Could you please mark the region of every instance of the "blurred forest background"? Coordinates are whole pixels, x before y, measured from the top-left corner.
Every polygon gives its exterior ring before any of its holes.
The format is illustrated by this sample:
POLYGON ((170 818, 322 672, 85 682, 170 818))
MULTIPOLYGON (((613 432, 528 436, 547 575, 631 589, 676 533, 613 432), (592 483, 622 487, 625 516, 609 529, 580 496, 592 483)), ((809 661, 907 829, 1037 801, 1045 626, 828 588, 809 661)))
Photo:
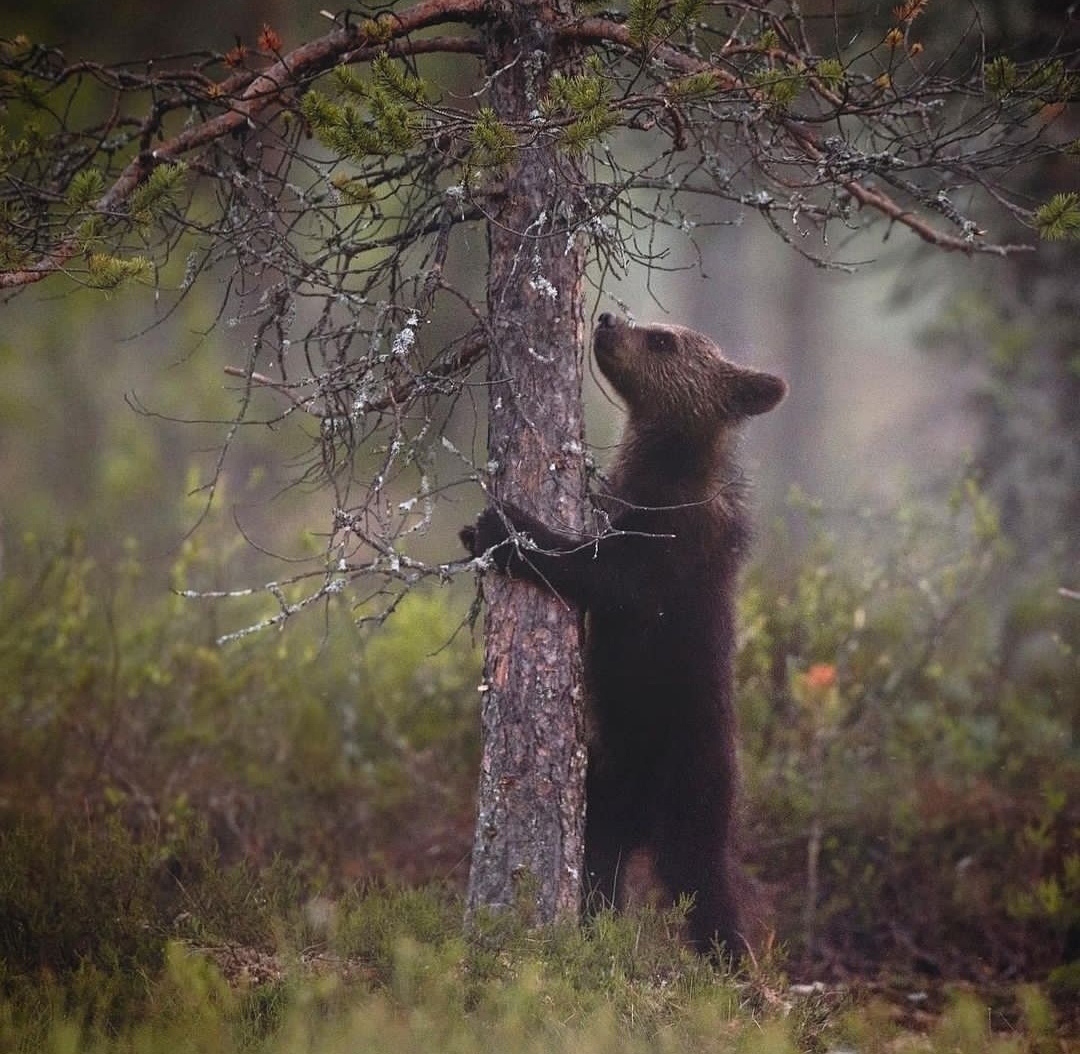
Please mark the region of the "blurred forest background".
MULTIPOLYGON (((976 978, 1051 977, 1063 992, 1080 993, 1080 598, 1080 466, 1080 250, 1060 242, 1005 259, 949 257, 880 228, 836 253, 863 262, 854 273, 816 269, 751 216, 700 230, 701 270, 636 276, 642 286, 617 290, 645 318, 672 318, 714 335, 733 357, 785 375, 792 393, 779 411, 752 425, 744 454, 755 484, 757 548, 743 591, 739 674, 744 773, 743 844, 764 920, 806 977, 894 971, 976 978)), ((330 497, 293 483, 305 436, 249 427, 234 446, 211 512, 198 486, 210 477, 238 393, 222 369, 244 358, 218 313, 221 291, 207 287, 164 318, 151 290, 135 284, 111 295, 51 281, 0 303, 0 986, 40 971, 108 970, 121 954, 158 962, 165 937, 266 941, 284 904, 331 901, 359 882, 464 884, 472 833, 477 751, 478 641, 466 618, 475 593, 464 576, 442 589, 413 592, 382 628, 356 627, 344 602, 274 631, 219 646, 217 638, 267 615, 264 600, 183 600, 176 589, 231 589, 274 579, 285 560, 317 551, 330 497)), ((38 0, 3 5, 0 34, 56 43, 72 56, 118 59, 250 42, 267 22, 289 43, 326 29, 316 7, 263 0, 72 3, 38 0)), ((979 2, 989 46, 1023 58, 1078 30, 1060 4, 979 2)), ((481 494, 443 502, 426 545, 433 560, 459 558, 456 530, 480 508, 481 494)), ((588 438, 602 464, 619 431, 620 412, 590 378, 588 438)), ((1033 201, 1076 186, 1077 163, 1056 162, 1022 176, 1033 201)), ((927 18, 970 20, 967 5, 932 5, 927 18)), ((866 4, 867 19, 885 17, 889 5, 866 4)), ((483 429, 457 420, 464 442, 483 429)))

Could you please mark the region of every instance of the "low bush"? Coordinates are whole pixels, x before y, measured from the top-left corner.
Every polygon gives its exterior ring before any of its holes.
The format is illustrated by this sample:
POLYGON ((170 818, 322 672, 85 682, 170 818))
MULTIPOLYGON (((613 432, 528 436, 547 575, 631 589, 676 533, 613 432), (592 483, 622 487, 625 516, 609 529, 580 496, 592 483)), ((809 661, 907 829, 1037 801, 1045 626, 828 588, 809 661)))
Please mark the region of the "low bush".
MULTIPOLYGON (((141 564, 132 551, 120 566, 101 567, 74 537, 56 550, 28 545, 10 559, 0 587, 0 992, 11 994, 45 980, 63 999, 89 985, 102 993, 91 1013, 113 1017, 143 998, 171 939, 234 943, 266 949, 299 934, 307 923, 299 908, 318 890, 340 890, 373 875, 421 881, 454 874, 468 851, 475 775, 478 657, 468 634, 457 634, 467 607, 440 593, 412 593, 398 607, 390 634, 365 636, 345 628, 321 635, 312 625, 219 648, 216 626, 194 602, 174 596, 140 601, 141 564)), ((210 558, 189 543, 173 571, 180 581, 210 558)))
POLYGON ((1053 580, 1014 584, 993 510, 972 480, 963 480, 942 512, 907 506, 891 520, 895 552, 883 557, 857 539, 858 531, 879 532, 880 522, 869 515, 841 536, 804 500, 809 544, 794 558, 759 563, 748 578, 743 598, 739 671, 747 810, 747 852, 776 908, 774 926, 804 962, 864 972, 884 965, 933 975, 981 977, 1045 974, 1069 958, 1079 923, 1080 762, 1073 742, 1080 706, 1080 605, 1061 593, 1053 580))
MULTIPOLYGON (((650 1021, 652 1040, 665 1034, 671 999, 691 1010, 701 989, 717 1002, 702 1013, 719 1029, 731 1028, 732 1003, 755 998, 717 982, 671 940, 671 916, 608 917, 536 938, 508 917, 487 920, 466 939, 459 900, 471 844, 477 757, 478 649, 465 621, 470 598, 447 590, 409 594, 382 627, 356 630, 348 611, 219 647, 218 616, 199 602, 140 588, 143 565, 132 549, 120 564, 102 567, 75 538, 55 550, 30 544, 9 554, 0 594, 0 990, 23 1015, 40 1003, 45 1027, 114 1027, 161 1001, 183 973, 175 944, 299 962, 323 953, 366 984, 365 1007, 400 1024, 403 978, 444 1003, 438 984, 451 984, 462 1016, 494 999, 524 1019, 570 1014, 566 1042, 610 1043, 606 1014, 650 1021)), ((1013 584, 992 508, 971 481, 963 481, 942 514, 907 506, 889 521, 894 543, 886 555, 857 536, 882 530, 871 516, 841 531, 804 500, 806 544, 763 539, 742 593, 738 678, 742 721, 744 856, 755 878, 767 930, 803 976, 1046 977, 1062 1002, 1076 998, 1080 918, 1080 765, 1073 738, 1080 707, 1080 606, 1049 582, 1013 584)), ((220 1016, 275 1035, 331 982, 300 980, 286 964, 220 1016)), ((189 541, 172 572, 177 589, 212 575, 212 557, 189 541)), ((334 1026, 351 1036, 348 1014, 334 1026)))
MULTIPOLYGON (((166 848, 195 822, 204 825, 224 860, 265 866, 281 855, 322 873, 354 879, 389 873, 421 881, 454 869, 468 849, 471 821, 463 822, 476 781, 478 653, 463 624, 467 603, 444 592, 413 592, 402 601, 385 632, 353 630, 347 609, 331 611, 324 627, 310 623, 218 647, 219 626, 198 602, 174 596, 139 604, 137 584, 143 569, 133 553, 121 566, 100 567, 74 538, 59 551, 21 554, 0 584, 0 821, 38 812, 76 817, 103 814, 119 815, 135 837, 166 848)), ((183 585, 210 557, 189 542, 172 574, 183 585)))

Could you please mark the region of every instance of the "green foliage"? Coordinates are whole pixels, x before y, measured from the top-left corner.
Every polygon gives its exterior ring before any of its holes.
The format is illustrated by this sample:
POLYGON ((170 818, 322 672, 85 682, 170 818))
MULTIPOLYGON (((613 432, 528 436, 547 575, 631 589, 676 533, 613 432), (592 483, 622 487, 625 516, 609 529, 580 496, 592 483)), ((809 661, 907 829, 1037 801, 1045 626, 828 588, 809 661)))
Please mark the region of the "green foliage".
POLYGON ((166 209, 174 204, 176 196, 181 188, 186 174, 186 165, 178 162, 156 166, 147 179, 132 192, 128 200, 129 213, 134 222, 140 226, 146 226, 162 216, 166 209))
POLYGON ((27 120, 20 126, 18 138, 14 138, 8 128, 0 126, 0 174, 6 173, 24 161, 42 158, 46 141, 39 124, 33 120, 27 120))
POLYGON ((361 180, 349 176, 343 173, 338 173, 331 177, 330 183, 341 195, 346 204, 362 207, 370 207, 376 200, 376 192, 367 184, 361 180))
MULTIPOLYGON (((294 630, 223 650, 212 644, 220 629, 194 602, 172 598, 146 608, 133 601, 143 569, 135 549, 106 569, 75 538, 61 551, 10 551, 0 590, 0 985, 23 1028, 88 1046, 145 1013, 139 1034, 199 1049, 295 1049, 355 1040, 350 1023, 357 1013, 399 1022, 401 1045, 503 1039, 517 1050, 544 1042, 645 1049, 725 1049, 720 1042, 764 1049, 826 1049, 825 1035, 860 1035, 859 1049, 880 1049, 882 1026, 871 1014, 857 1026, 831 1002, 807 1000, 783 1024, 748 1018, 745 1008, 770 1002, 691 957, 678 942, 680 912, 607 915, 537 934, 514 912, 483 917, 463 936, 461 903, 453 891, 402 889, 371 881, 351 889, 345 875, 411 882, 461 874, 471 835, 478 661, 458 608, 442 593, 415 593, 376 632, 312 637, 294 630), (257 992, 225 991, 211 966, 170 941, 207 948, 228 941, 288 960, 300 949, 322 947, 350 981, 289 973, 257 992)), ((898 932, 960 970, 967 961, 1032 973, 1053 968, 1076 917, 1080 772, 1067 744, 1080 704, 1075 605, 1045 590, 1005 617, 994 609, 998 577, 1007 559, 994 507, 969 477, 934 511, 909 503, 887 517, 896 551, 876 555, 827 529, 822 510, 801 498, 813 541, 798 551, 781 542, 745 582, 738 663, 744 754, 747 857, 777 896, 776 930, 796 953, 803 950, 809 832, 822 832, 813 940, 848 961, 907 963, 898 932), (1005 625, 1042 647, 1036 666, 1002 662, 1005 625)), ((961 1007, 930 1042, 941 1047, 997 1042, 961 1007)), ((214 570, 210 553, 189 541, 173 569, 177 586, 189 587, 214 570)), ((1046 1008, 1030 997, 1023 1012, 1031 1035, 1047 1035, 1046 1008)), ((1076 992, 1067 967, 1055 967, 1055 991, 1076 992)), ((867 516, 865 530, 880 535, 881 520, 867 516)))
MULTIPOLYGON (((861 1050, 889 1049, 900 1031, 893 1016, 815 996, 799 1000, 782 1021, 770 1016, 782 978, 719 974, 680 945, 681 910, 598 916, 536 932, 517 911, 482 916, 463 933, 461 899, 450 887, 396 888, 438 874, 459 878, 471 835, 478 661, 457 609, 442 593, 411 594, 384 627, 363 636, 274 635, 224 650, 211 644, 220 631, 193 602, 174 598, 146 608, 133 602, 142 567, 133 548, 116 567, 103 568, 75 538, 61 551, 10 551, 0 594, 0 1033, 21 1037, 22 1049, 267 1051, 441 1048, 745 1051, 837 1049, 847 1037, 861 1050), (273 963, 255 986, 232 973, 236 947, 273 963), (322 949, 320 970, 298 964, 309 949, 322 949), (386 876, 351 888, 342 876, 386 876)), ((897 932, 939 955, 1033 971, 1052 967, 1076 916, 1079 774, 1067 735, 1080 707, 1075 612, 1052 592, 1030 600, 1020 623, 1031 639, 1052 641, 1038 668, 1002 666, 994 588, 1004 557, 995 510, 972 479, 961 480, 936 514, 909 503, 888 517, 896 552, 873 556, 827 529, 821 509, 800 499, 814 540, 796 553, 784 543, 745 582, 739 657, 749 860, 778 895, 777 932, 798 952, 804 930, 806 841, 816 823, 822 832, 815 938, 841 955, 904 966, 906 951, 889 943, 897 932)), ((985 1010, 968 1001, 949 1009, 924 1049, 999 1049, 985 1010)), ((1015 1027, 1042 1049, 1057 1032, 1050 1005, 1037 989, 1022 990, 1015 1027)), ((188 542, 173 572, 188 587, 213 568, 209 553, 188 542)), ((1054 991, 1076 995, 1067 966, 1055 968, 1054 991)))
POLYGON ((103 290, 113 290, 131 281, 150 281, 153 276, 153 264, 145 257, 123 258, 100 252, 91 252, 87 259, 86 284, 91 288, 103 290))
POLYGON ((381 16, 373 19, 364 19, 360 24, 360 31, 370 42, 383 44, 387 43, 393 38, 394 21, 393 16, 381 16))
MULTIPOLYGON (((120 815, 135 830, 151 830, 160 844, 203 822, 226 860, 251 860, 266 865, 278 854, 331 874, 381 872, 406 859, 400 871, 418 880, 456 864, 467 847, 470 805, 475 780, 478 656, 469 636, 455 635, 464 618, 446 594, 415 593, 402 602, 387 627, 359 644, 344 611, 341 631, 329 639, 301 632, 253 638, 246 647, 216 648, 217 627, 196 602, 170 597, 142 611, 134 600, 142 568, 134 550, 116 568, 102 568, 75 538, 64 550, 38 555, 8 551, 8 572, 0 585, 0 801, 13 822, 47 800, 56 816, 82 816, 87 808, 120 815)), ((188 542, 173 572, 178 584, 189 585, 208 573, 212 554, 188 542)))
POLYGON ((1056 194, 1035 212, 1034 223, 1041 237, 1046 240, 1074 239, 1080 237, 1080 194, 1073 192, 1056 194))
POLYGON ((517 141, 513 130, 499 120, 493 109, 489 107, 480 107, 477 112, 475 122, 471 130, 471 148, 469 156, 470 165, 480 168, 503 168, 512 162, 517 150, 517 141))
POLYGON ((706 0, 675 0, 670 16, 671 24, 677 28, 681 28, 688 25, 699 17, 706 5, 706 0))
MULTIPOLYGON (((1017 960, 1051 966, 1077 920, 1075 844, 1080 768, 1068 748, 1071 725, 1080 714, 1080 657, 1073 645, 1080 616, 1050 589, 1042 589, 1024 613, 1000 611, 1000 585, 1008 558, 994 507, 973 480, 964 478, 952 491, 943 518, 907 505, 889 520, 900 529, 894 554, 870 558, 820 525, 792 570, 757 568, 747 581, 742 600, 743 641, 738 668, 747 789, 759 838, 775 847, 764 869, 768 877, 808 875, 815 866, 820 887, 787 900, 778 925, 796 947, 827 942, 847 946, 855 956, 897 956, 893 937, 899 929, 918 947, 934 946, 960 970, 965 955, 982 955, 991 932, 1003 964, 1017 960), (1017 636, 1040 641, 1038 665, 1011 660, 1017 636)), ((811 523, 821 514, 804 504, 811 523)))
POLYGON ((1061 848, 1062 844, 1075 846, 1080 835, 1080 825, 1070 812, 1067 794, 1054 777, 1048 777, 1042 784, 1042 808, 1029 818, 1018 837, 1019 846, 1028 852, 1029 858, 1043 863, 1027 883, 1013 887, 1007 894, 1007 909, 1013 918, 1049 923, 1062 932, 1080 926, 1080 851, 1061 848))
POLYGON ((705 5, 704 0, 677 0, 669 5, 658 0, 630 0, 626 23, 631 41, 636 47, 647 49, 691 26, 701 13, 705 5))
POLYGON ((181 937, 211 942, 225 940, 265 945, 298 896, 299 885, 289 868, 267 869, 258 880, 245 865, 221 866, 215 844, 191 816, 171 815, 135 831, 128 811, 104 801, 90 804, 82 818, 33 814, 14 819, 8 806, 0 817, 0 995, 31 1007, 46 995, 51 1002, 76 1009, 82 1018, 110 1028, 134 1016, 146 1005, 148 981, 160 973, 169 940, 181 937))
POLYGON ((762 32, 755 41, 755 47, 759 52, 766 53, 774 50, 780 48, 780 39, 775 29, 769 27, 762 32))
POLYGON ((388 153, 379 135, 355 107, 348 105, 338 105, 317 91, 312 89, 305 94, 301 103, 301 111, 305 119, 320 140, 342 158, 360 161, 372 154, 388 153))
MULTIPOLYGON (((327 949, 335 973, 321 977, 280 959, 268 967, 280 976, 257 989, 226 983, 215 961, 228 970, 228 953, 212 956, 174 940, 161 944, 159 965, 141 978, 145 998, 124 1023, 86 1012, 96 990, 108 987, 107 977, 97 975, 81 997, 40 1008, 18 999, 0 1005, 0 1018, 12 1023, 11 1035, 35 1033, 42 1050, 62 1038, 80 1049, 229 1051, 249 1048, 273 1051, 430 1048, 470 1051, 491 1047, 540 1052, 555 1046, 585 1050, 727 1050, 733 1036, 751 1044, 761 1022, 741 1008, 748 986, 688 954, 672 936, 679 919, 646 911, 639 919, 603 915, 587 928, 567 923, 538 931, 512 912, 480 919, 468 934, 463 934, 461 900, 441 892, 372 890, 347 896, 335 906, 335 931, 327 949)), ((777 1023, 765 1026, 774 1038, 787 1032, 777 1023)))
POLYGON ((20 33, 11 38, 0 40, 0 56, 6 61, 14 63, 29 55, 33 47, 32 41, 24 34, 20 33))
POLYGON ((1067 103, 1075 100, 1080 89, 1080 80, 1074 73, 1070 72, 1063 61, 1059 59, 1037 61, 1027 71, 1022 87, 1029 92, 1039 101, 1046 104, 1067 103))
POLYGON ((1036 61, 1022 66, 1003 55, 994 58, 984 65, 984 82, 987 92, 1000 101, 1017 99, 1030 101, 1038 105, 1069 102, 1076 97, 1080 84, 1075 74, 1070 72, 1062 61, 1058 59, 1036 61))
POLYGON ((403 65, 394 61, 388 54, 384 53, 375 58, 372 64, 372 74, 378 84, 389 92, 417 105, 423 105, 427 102, 428 86, 424 80, 409 73, 403 65))
POLYGON ((333 908, 332 941, 335 953, 347 959, 360 961, 376 971, 376 975, 386 983, 391 983, 398 948, 405 942, 416 944, 440 944, 460 937, 463 907, 458 898, 448 892, 435 889, 396 889, 385 886, 374 885, 349 891, 333 908))
POLYGON ((551 80, 547 97, 543 103, 542 109, 547 117, 566 115, 569 119, 562 131, 562 146, 571 156, 580 156, 597 140, 618 123, 618 115, 610 108, 609 97, 610 85, 599 66, 591 65, 580 73, 568 76, 557 73, 551 80))
POLYGON ((4 206, 0 206, 0 268, 7 270, 14 270, 23 266, 29 258, 28 254, 24 248, 20 246, 16 240, 3 232, 4 228, 9 226, 12 210, 4 206))
POLYGON ((88 208, 98 200, 104 191, 105 182, 103 173, 97 168, 88 168, 78 171, 69 185, 66 197, 68 205, 74 210, 79 211, 88 208))
MULTIPOLYGON (((995 410, 1005 411, 1018 396, 1026 362, 1030 359, 1034 335, 1030 320, 1022 316, 1008 316, 999 304, 992 302, 984 293, 968 292, 951 297, 946 310, 934 326, 927 330, 926 339, 937 346, 956 339, 958 334, 971 335, 978 346, 978 353, 985 358, 990 368, 992 389, 987 394, 995 410)), ((966 355, 968 350, 965 346, 961 351, 966 355)))
POLYGON ((703 71, 698 73, 675 79, 668 83, 667 88, 670 97, 675 100, 679 100, 711 95, 717 90, 717 77, 710 71, 703 71))
POLYGON ((396 918, 387 933, 385 962, 372 972, 362 957, 336 963, 333 972, 270 963, 277 977, 256 987, 222 975, 228 959, 175 941, 165 944, 161 968, 147 980, 144 1011, 108 1028, 100 1018, 78 1012, 82 1004, 0 1002, 0 1050, 88 1051, 97 1054, 161 1054, 176 1050, 210 1054, 249 1051, 283 1054, 448 1050, 467 1054, 494 1049, 539 1054, 553 1050, 642 1054, 692 1050, 696 1054, 772 1054, 853 1048, 869 1052, 911 1048, 933 1053, 1058 1049, 1058 1027, 1045 995, 1029 985, 1017 991, 1019 1010, 1010 1026, 968 991, 957 994, 926 1036, 899 1027, 897 1011, 880 1002, 854 1008, 844 1001, 812 996, 779 1001, 776 993, 784 978, 759 973, 735 978, 686 957, 649 912, 638 921, 606 917, 603 927, 556 926, 536 932, 504 918, 498 933, 484 927, 464 937, 449 898, 411 893, 412 909, 395 904, 401 894, 377 894, 385 910, 396 918), (415 937, 407 917, 425 897, 442 922, 421 938, 415 937), (493 936, 501 949, 496 957, 486 953, 493 936))
POLYGON ((984 71, 984 81, 987 91, 999 99, 1005 98, 1014 91, 1020 79, 1020 72, 1015 62, 1006 56, 997 56, 985 64, 984 71))
POLYGON ((117 815, 89 816, 83 823, 70 829, 50 817, 24 818, 0 830, 0 941, 8 974, 45 967, 62 972, 84 967, 115 968, 121 961, 135 970, 156 968, 157 943, 146 927, 157 913, 150 901, 155 884, 156 859, 152 848, 135 843, 117 815))
POLYGON ((838 59, 829 58, 820 60, 814 67, 814 74, 830 91, 835 91, 843 86, 846 76, 846 69, 843 63, 838 59))
POLYGON ((337 103, 315 90, 307 91, 301 102, 301 112, 320 140, 342 157, 359 162, 372 155, 385 156, 407 153, 417 145, 421 120, 419 108, 426 100, 427 86, 422 80, 411 75, 387 55, 381 55, 372 64, 371 79, 362 78, 346 66, 334 69, 334 79, 340 92, 356 102, 337 103))
POLYGON ((1002 1038, 995 1039, 991 1034, 986 1007, 969 995, 959 995, 937 1024, 935 1031, 936 1044, 942 1049, 962 1054, 1009 1054, 1016 1050, 1013 1041, 1002 1038))
POLYGON ((575 113, 579 113, 605 106, 609 97, 609 83, 605 78, 601 69, 594 64, 590 66, 580 73, 571 75, 557 73, 553 76, 549 85, 548 98, 545 102, 545 109, 575 113))
POLYGON ((805 85, 805 76, 800 72, 790 68, 767 68, 756 71, 750 78, 750 84, 760 98, 772 109, 781 111, 787 109, 800 95, 805 85))
POLYGON ((660 0, 631 0, 628 11, 626 23, 631 42, 637 47, 646 48, 656 39, 663 35, 663 21, 661 17, 661 11, 664 5, 660 0))

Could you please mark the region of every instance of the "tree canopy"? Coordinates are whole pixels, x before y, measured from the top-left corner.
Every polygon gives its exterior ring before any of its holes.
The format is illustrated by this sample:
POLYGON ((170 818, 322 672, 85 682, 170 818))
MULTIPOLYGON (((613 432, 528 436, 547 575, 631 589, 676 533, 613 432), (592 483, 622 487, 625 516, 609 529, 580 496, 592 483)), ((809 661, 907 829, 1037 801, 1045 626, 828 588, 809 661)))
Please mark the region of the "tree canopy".
MULTIPOLYGON (((21 37, 0 46, 4 132, 0 145, 0 286, 11 291, 57 274, 106 290, 131 279, 152 283, 163 300, 182 298, 206 270, 227 278, 221 319, 248 336, 246 360, 228 366, 243 381, 236 420, 249 420, 260 387, 276 392, 281 414, 306 418, 318 445, 311 469, 339 482, 326 588, 362 569, 400 570, 409 563, 397 541, 430 515, 432 443, 440 433, 411 412, 454 393, 490 343, 489 321, 473 277, 467 230, 499 219, 503 174, 523 154, 550 149, 550 207, 518 236, 524 248, 543 240, 580 241, 589 281, 666 265, 671 238, 693 239, 701 225, 759 216, 787 243, 825 266, 846 266, 842 250, 851 233, 877 218, 950 252, 1006 254, 1032 247, 1010 239, 1018 224, 1047 239, 1080 229, 1080 196, 1064 192, 1037 203, 1009 191, 1014 173, 1048 155, 1077 153, 1062 117, 1078 83, 1061 55, 1020 62, 983 50, 978 5, 939 19, 927 0, 904 2, 880 19, 845 5, 638 0, 599 12, 595 4, 539 4, 535 15, 561 59, 540 88, 537 54, 522 49, 509 60, 526 72, 527 110, 520 118, 496 112, 489 96, 506 69, 484 69, 484 26, 506 13, 486 0, 424 0, 334 16, 325 36, 292 46, 266 25, 257 40, 215 52, 109 65, 70 57, 21 37), (418 501, 361 529, 345 467, 366 437, 389 434, 371 495, 408 463, 418 501), (377 555, 354 566, 340 540, 360 530, 377 555)), ((528 262, 529 282, 555 296, 547 276, 528 262)))

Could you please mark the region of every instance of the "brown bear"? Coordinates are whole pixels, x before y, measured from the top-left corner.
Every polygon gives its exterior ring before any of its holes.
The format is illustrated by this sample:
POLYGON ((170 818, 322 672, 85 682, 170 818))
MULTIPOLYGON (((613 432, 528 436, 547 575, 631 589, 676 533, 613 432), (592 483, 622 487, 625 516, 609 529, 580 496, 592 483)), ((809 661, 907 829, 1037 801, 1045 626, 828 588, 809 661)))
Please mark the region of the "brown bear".
POLYGON ((619 903, 629 854, 642 849, 650 851, 654 871, 672 898, 693 897, 688 923, 690 942, 705 952, 717 944, 736 957, 744 948, 732 856, 736 763, 733 667, 736 574, 750 540, 744 503, 745 481, 735 458, 739 427, 747 417, 769 411, 781 401, 787 388, 780 378, 733 364, 708 337, 676 325, 633 325, 601 313, 593 341, 596 364, 626 404, 629 416, 606 492, 596 496, 598 530, 585 537, 568 537, 509 505, 488 509, 460 537, 474 557, 488 552, 495 568, 557 592, 586 611, 586 672, 592 730, 586 789, 586 894, 590 903, 619 903))

